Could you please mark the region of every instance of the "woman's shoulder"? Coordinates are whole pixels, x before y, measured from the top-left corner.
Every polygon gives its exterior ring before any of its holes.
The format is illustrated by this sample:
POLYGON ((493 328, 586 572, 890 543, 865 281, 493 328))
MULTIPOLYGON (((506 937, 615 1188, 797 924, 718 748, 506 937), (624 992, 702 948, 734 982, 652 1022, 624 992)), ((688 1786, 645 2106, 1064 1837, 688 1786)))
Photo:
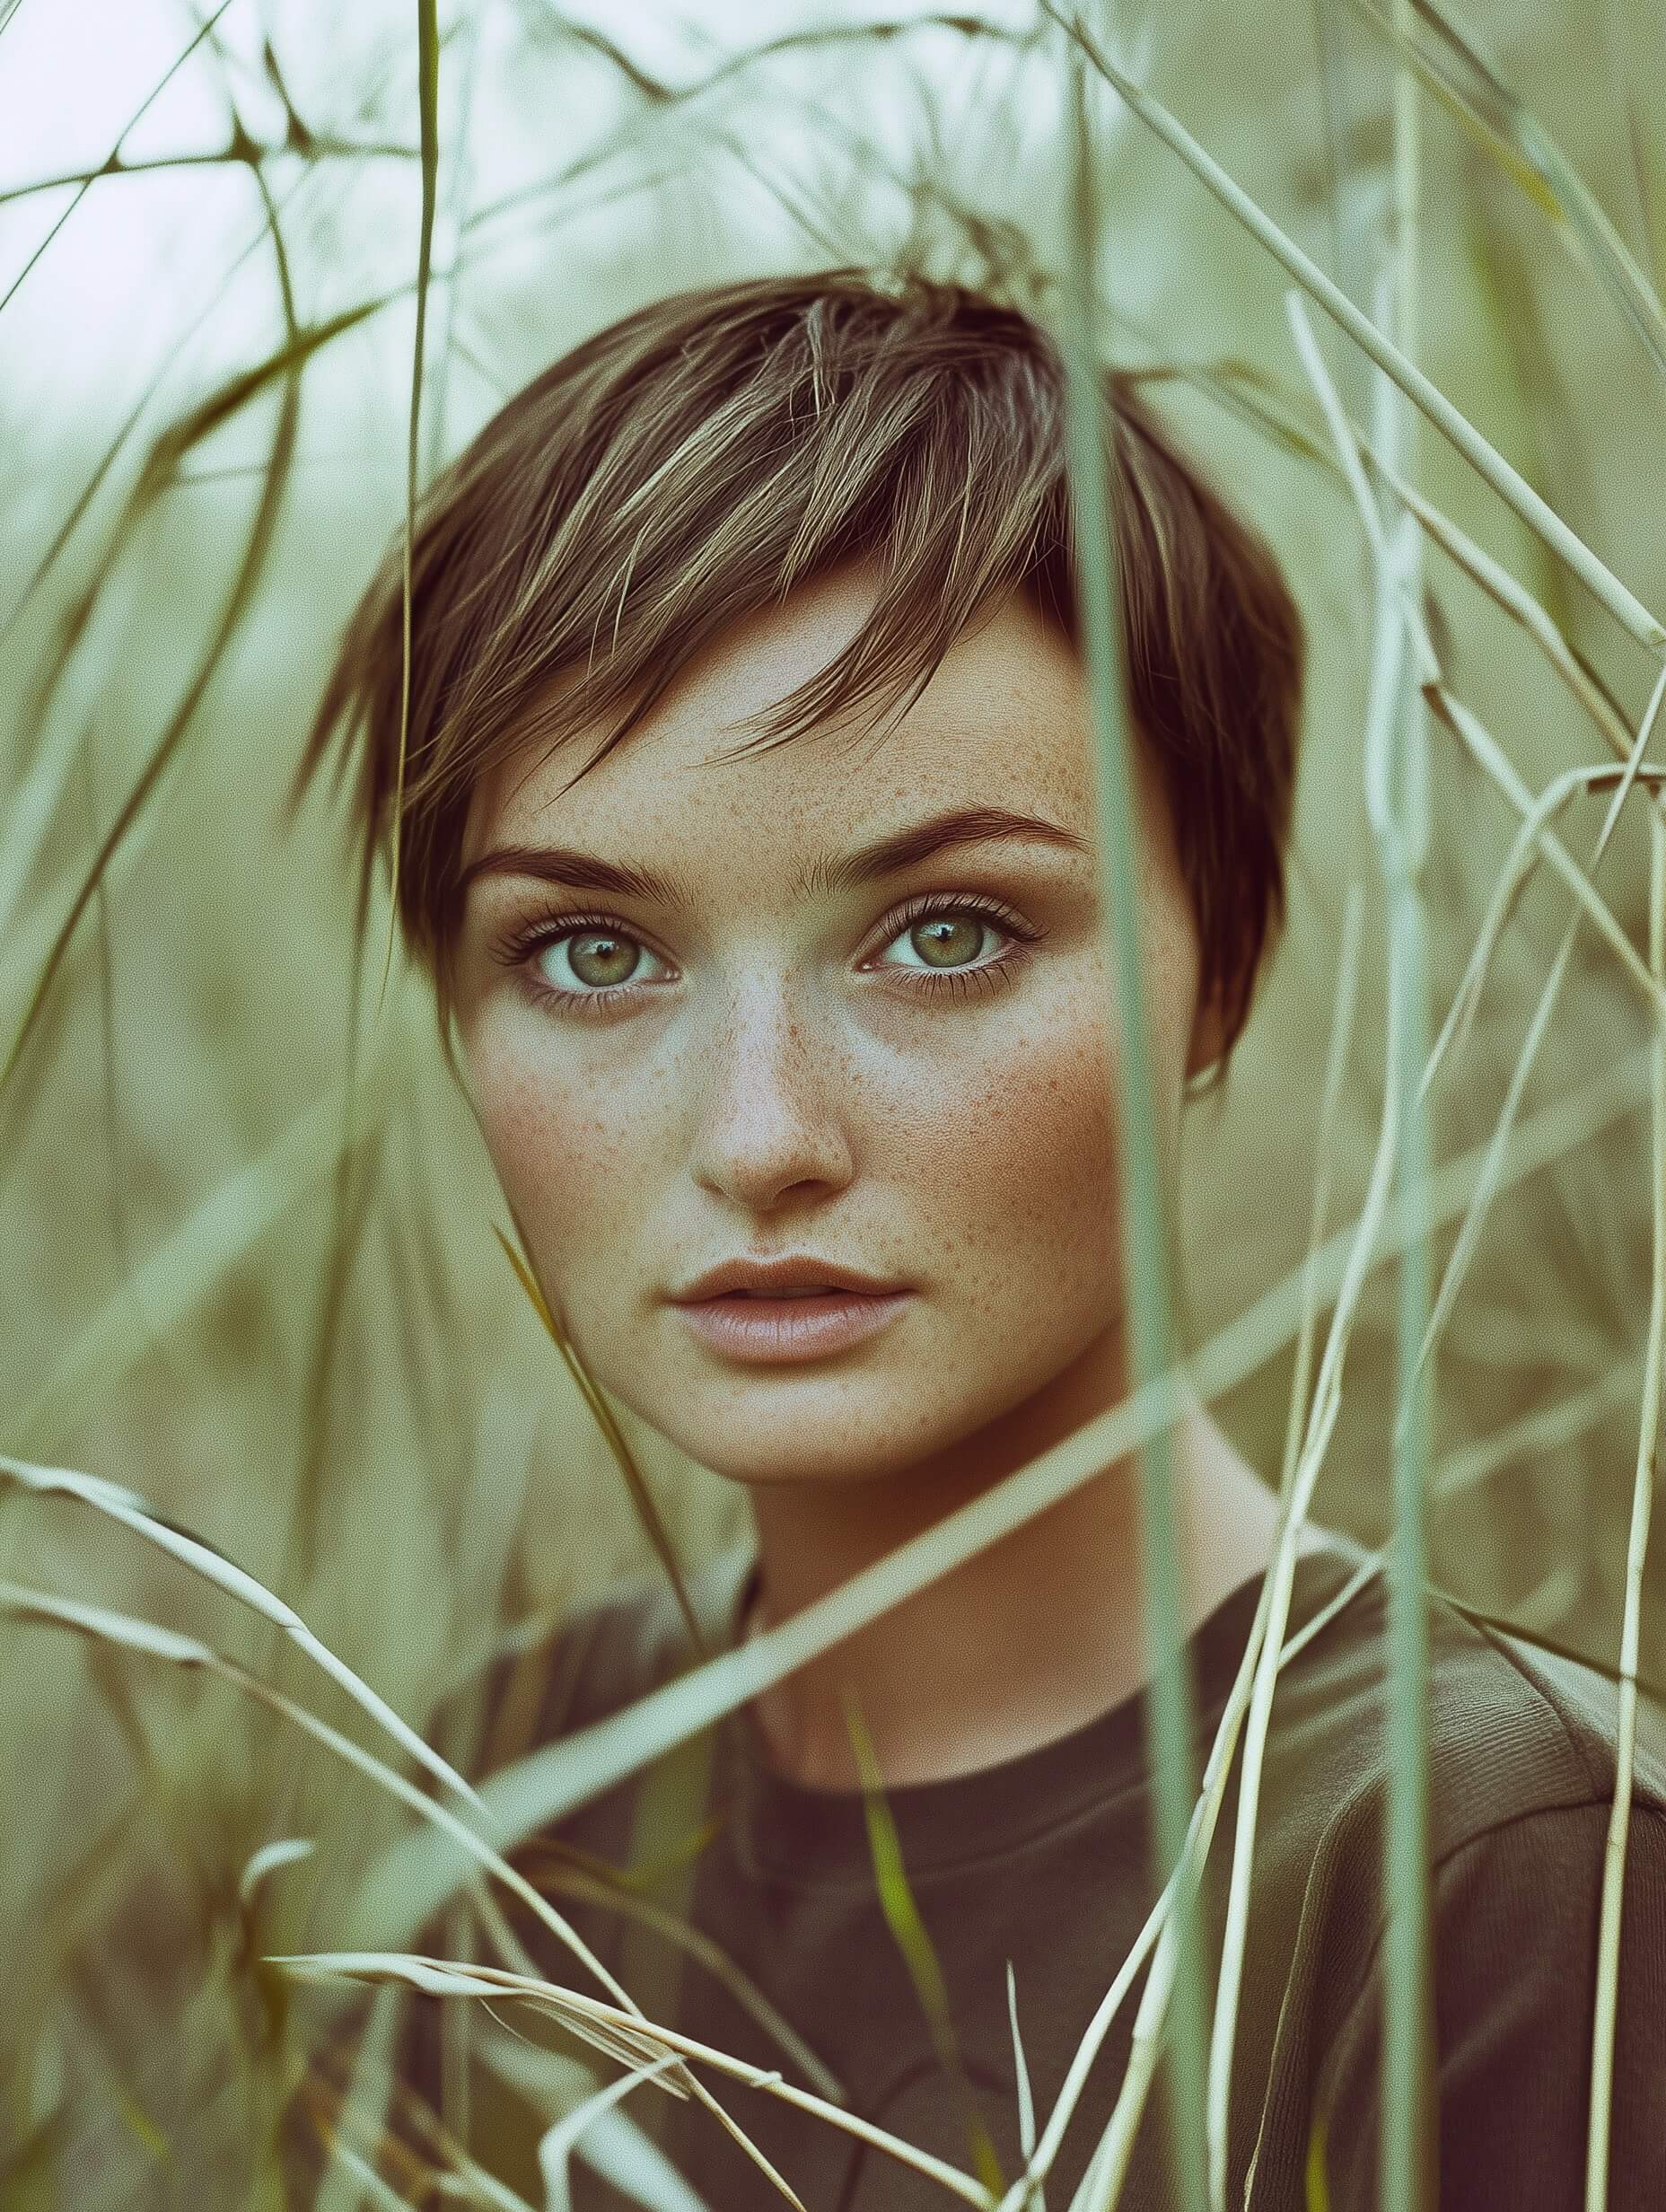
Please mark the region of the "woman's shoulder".
MULTIPOLYGON (((1428 1669, 1419 1718, 1426 1739, 1430 1859, 1436 1865, 1515 1823, 1612 1802, 1620 1723, 1618 1685, 1597 1664, 1469 1606, 1450 1593, 1434 1592, 1426 1609, 1428 1669)), ((1279 1687, 1281 1755, 1290 1762, 1291 1803, 1306 1805, 1321 1832, 1306 1838, 1309 1853, 1375 1857, 1384 1820, 1392 1764, 1393 1688, 1389 1594, 1381 1571, 1326 1627, 1279 1687)), ((1666 1821, 1666 1709, 1644 1697, 1638 1700, 1633 1782, 1633 1802, 1650 1817, 1666 1821)))
MULTIPOLYGON (((1621 1700, 1618 1683, 1595 1663, 1450 1601, 1437 1598, 1431 1608, 1430 1761, 1436 1856, 1460 1849, 1481 1834, 1541 1813, 1565 1812, 1611 1803, 1617 1780, 1621 1700)), ((1666 1716, 1646 1698, 1637 1702, 1632 1783, 1634 1804, 1666 1818, 1666 1716)))
MULTIPOLYGON (((1429 1964, 1440 2033, 1440 2158, 1442 2202, 1577 2204, 1583 2198, 1586 2133, 1580 2094, 1591 2073, 1598 1938, 1617 1775, 1618 1690, 1600 1667, 1439 1595, 1430 1601, 1427 1692, 1429 1964)), ((1328 2155, 1331 2201, 1374 2203, 1386 1901, 1383 1851, 1390 1782, 1386 1641, 1381 1593, 1358 1642, 1369 1659, 1346 1676, 1355 1700, 1335 1716, 1336 1742, 1360 1744, 1348 1787, 1333 1795, 1295 1886, 1294 1996, 1280 2014, 1280 2050, 1331 2115, 1328 2155)), ((1660 1711, 1640 1703, 1618 1950, 1609 2202, 1628 2208, 1666 2202, 1666 2018, 1658 2003, 1659 1959, 1666 1955, 1666 1766, 1661 1751, 1660 1711)))

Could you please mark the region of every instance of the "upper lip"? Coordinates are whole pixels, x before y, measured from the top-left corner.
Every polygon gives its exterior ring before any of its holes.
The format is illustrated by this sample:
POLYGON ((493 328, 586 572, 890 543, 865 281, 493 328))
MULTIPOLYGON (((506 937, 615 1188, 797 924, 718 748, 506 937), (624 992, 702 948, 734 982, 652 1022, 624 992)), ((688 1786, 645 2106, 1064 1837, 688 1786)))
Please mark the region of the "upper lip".
POLYGON ((785 1255, 767 1260, 740 1260, 729 1261, 711 1269, 671 1295, 674 1303, 694 1303, 737 1292, 765 1295, 822 1289, 838 1289, 868 1295, 898 1292, 903 1286, 810 1256, 785 1255))

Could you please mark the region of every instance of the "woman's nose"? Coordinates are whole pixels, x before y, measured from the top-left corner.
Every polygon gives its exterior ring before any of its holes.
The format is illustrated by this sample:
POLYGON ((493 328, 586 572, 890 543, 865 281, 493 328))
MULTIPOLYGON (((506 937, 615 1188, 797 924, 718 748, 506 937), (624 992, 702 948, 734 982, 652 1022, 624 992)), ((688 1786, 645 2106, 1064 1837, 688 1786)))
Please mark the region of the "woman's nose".
POLYGON ((707 1077, 691 1164, 697 1182, 755 1213, 829 1194, 848 1185, 855 1169, 836 1045, 823 1034, 811 1039, 780 987, 750 988, 736 997, 706 1041, 707 1077))

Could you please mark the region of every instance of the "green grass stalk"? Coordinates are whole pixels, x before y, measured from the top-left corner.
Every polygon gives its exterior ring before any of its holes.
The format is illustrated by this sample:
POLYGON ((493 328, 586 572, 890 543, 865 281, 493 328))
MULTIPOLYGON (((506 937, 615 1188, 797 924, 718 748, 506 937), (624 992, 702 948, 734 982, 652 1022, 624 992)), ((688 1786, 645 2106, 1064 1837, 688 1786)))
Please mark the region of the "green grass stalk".
MULTIPOLYGON (((1622 1627, 1615 1789, 1606 1842, 1599 1928, 1593 2021, 1585 2198, 1586 2212, 1606 2212, 1621 1926, 1635 1753, 1643 1580, 1646 1562, 1659 1439, 1663 1360, 1666 1356, 1666 1037, 1657 1026, 1652 1044, 1652 1285, 1642 1407, 1627 1550, 1625 1608, 1622 1627)), ((1666 829, 1658 814, 1652 817, 1649 921, 1651 965, 1656 974, 1666 978, 1666 829)))
MULTIPOLYGON (((620 2010, 568 1992, 573 2006, 561 2015, 574 2032, 628 2063, 657 2054, 656 2043, 676 2043, 668 2032, 648 2023, 626 1990, 555 1907, 497 1852, 443 1804, 418 1790, 395 1770, 302 1706, 201 1640, 106 1608, 92 1606, 60 1595, 0 1583, 0 1616, 69 1631, 94 1641, 208 1672, 228 1682, 302 1730, 445 1834, 479 1867, 497 1876, 619 2001, 620 2010)), ((684 2067, 664 2085, 700 2100, 790 2203, 805 2212, 796 2195, 697 2076, 684 2067)), ((922 2155, 830 2104, 824 2109, 839 2121, 913 2164, 922 2155)), ((820 2108, 822 2101, 793 2091, 797 2100, 820 2108)), ((445 1974, 459 1971, 437 1961, 429 1963, 445 1974)), ((486 1976, 495 1970, 470 1968, 469 1972, 486 1976)))
POLYGON ((1477 940, 1425 1069, 1423 1085, 1425 1094, 1449 1054, 1456 1058, 1468 1040, 1486 977, 1509 914, 1542 853, 1538 833, 1540 827, 1564 812, 1574 798, 1635 780, 1658 796, 1666 781, 1666 769, 1645 769, 1635 762, 1624 768, 1604 765, 1576 768, 1553 779, 1534 802, 1532 812, 1520 825, 1511 851, 1495 881, 1477 940))
MULTIPOLYGON (((1428 1924, 1428 1640, 1425 1511, 1434 1376, 1419 1356, 1432 1303, 1432 1262, 1428 1192, 1430 1146, 1422 1078, 1428 1049, 1427 941, 1419 874, 1427 841, 1427 776, 1423 692, 1413 674, 1416 635, 1404 607, 1421 602, 1420 535, 1411 516, 1401 509, 1385 557, 1374 539, 1377 710, 1368 715, 1364 764, 1368 808, 1388 898, 1390 1034, 1386 1082, 1394 1092, 1401 1137, 1396 1158, 1395 1198, 1406 1233, 1399 1266, 1396 1325, 1396 1416, 1391 1446, 1393 1518, 1388 1575, 1387 1813, 1383 1868, 1387 1923, 1383 1944, 1383 2025, 1381 2165, 1384 2212, 1425 2212, 1434 2181, 1427 2036, 1431 2000, 1428 1924)), ((1402 312, 1415 319, 1416 245, 1415 194, 1405 184, 1408 80, 1396 81, 1396 233, 1392 263, 1396 325, 1402 312)), ((1386 373, 1373 382, 1384 446, 1415 479, 1415 464, 1400 451, 1413 437, 1414 423, 1386 373)))
MULTIPOLYGON (((1509 1133, 1519 1112, 1528 1077, 1548 1025, 1577 938, 1581 915, 1577 908, 1567 924, 1513 1070, 1505 1099, 1496 1120, 1482 1174, 1443 1272, 1416 1358, 1419 1371, 1431 1356, 1435 1341, 1451 1312, 1477 1247, 1490 1206, 1509 1133)), ((1593 851, 1590 872, 1593 876, 1607 849, 1627 798, 1640 775, 1642 758, 1666 689, 1665 669, 1641 723, 1632 756, 1620 774, 1593 851)), ((1654 812, 1651 827, 1658 827, 1662 818, 1654 812)))
POLYGON ((1358 883, 1354 884, 1346 912, 1315 1149, 1316 1163, 1304 1269, 1304 1299, 1293 1374, 1279 1484, 1281 1517, 1274 1558, 1267 1571, 1267 1627, 1256 1658, 1235 1823, 1234 1847, 1211 2035, 1207 2098, 1207 2139, 1211 2212, 1223 2212, 1226 2203, 1230 2093, 1265 1751, 1277 1670, 1282 1664, 1295 1560, 1295 1541, 1307 1512, 1297 1488, 1311 1405, 1311 1363, 1318 1313, 1314 1259, 1321 1242, 1331 1183, 1332 1145, 1356 1001, 1363 905, 1358 883))
MULTIPOLYGON (((1184 162, 1213 195, 1286 270, 1442 434, 1530 530, 1570 570, 1633 637, 1657 654, 1666 654, 1666 628, 1422 372, 1414 365, 1212 158, 1171 114, 1102 52, 1078 20, 1065 25, 1132 110, 1184 162)), ((1041 0, 1050 14, 1065 22, 1053 0, 1041 0)))
MULTIPOLYGON (((1152 1065, 1139 900, 1138 798, 1132 761, 1120 627, 1121 584, 1117 572, 1106 406, 1092 308, 1099 231, 1085 71, 1080 49, 1069 47, 1074 122, 1072 260, 1061 339, 1066 371, 1067 454, 1083 654, 1093 715, 1100 883, 1116 980, 1113 1071, 1121 1139, 1124 1257, 1128 1287, 1127 1370, 1136 1387, 1170 1372, 1178 1356, 1170 1277, 1172 1214, 1152 1065)), ((1153 1432, 1139 1454, 1147 1739, 1152 1750, 1159 1881, 1180 1864, 1195 1795, 1193 1698, 1182 1629, 1184 1604, 1171 1439, 1167 1428, 1153 1432)), ((1170 2096, 1171 2136, 1183 2212, 1204 2212, 1206 2198, 1204 2135, 1205 2044, 1202 1966, 1193 1900, 1183 1884, 1177 1908, 1177 1956, 1170 2096)), ((1121 2172, 1109 2181, 1103 2212, 1118 2202, 1121 2172)))
POLYGON ((421 207, 407 452, 406 510, 402 570, 400 717, 390 829, 391 847, 389 926, 377 1003, 379 1012, 386 990, 396 936, 402 844, 402 815, 408 735, 412 652, 413 554, 420 458, 421 405, 437 187, 439 39, 436 0, 416 0, 420 135, 421 207))

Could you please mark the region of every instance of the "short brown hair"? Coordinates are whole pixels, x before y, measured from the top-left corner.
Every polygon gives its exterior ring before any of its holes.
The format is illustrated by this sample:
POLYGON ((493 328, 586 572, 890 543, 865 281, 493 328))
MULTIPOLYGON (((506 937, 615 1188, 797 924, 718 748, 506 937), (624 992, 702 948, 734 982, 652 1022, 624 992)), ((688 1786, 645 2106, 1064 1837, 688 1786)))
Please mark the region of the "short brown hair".
MULTIPOLYGON (((399 830, 399 908, 408 946, 434 972, 443 1025, 457 924, 461 838, 476 779, 534 734, 554 745, 618 715, 592 762, 627 734, 695 654, 729 627, 848 557, 877 561, 883 583, 869 620, 831 663, 772 709, 753 743, 779 742, 860 706, 912 702, 962 628, 1020 584, 1075 643, 1080 633, 1065 462, 1064 368, 1056 341, 1027 314, 958 285, 839 269, 723 284, 664 297, 613 322, 557 359, 503 407, 420 499, 413 538, 410 696, 399 830)), ((1228 1052, 1246 1020, 1263 955, 1284 918, 1284 856, 1293 803, 1304 648, 1302 621, 1270 549, 1182 455, 1125 371, 1104 372, 1123 639, 1134 724, 1155 752, 1198 929, 1200 1006, 1214 1001, 1228 1052)), ((363 733, 355 810, 367 865, 390 833, 399 773, 403 642, 402 529, 350 619, 294 779, 298 801, 340 727, 347 748, 363 733)))

